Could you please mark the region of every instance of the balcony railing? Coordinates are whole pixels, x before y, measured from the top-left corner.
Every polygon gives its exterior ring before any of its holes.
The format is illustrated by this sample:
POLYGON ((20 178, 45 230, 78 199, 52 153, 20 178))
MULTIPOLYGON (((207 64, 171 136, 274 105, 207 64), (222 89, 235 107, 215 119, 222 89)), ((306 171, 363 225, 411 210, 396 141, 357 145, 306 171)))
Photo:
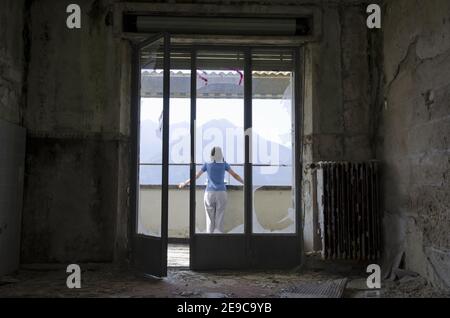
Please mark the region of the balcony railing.
MULTIPOLYGON (((253 170, 253 182, 254 186, 290 187, 292 184, 292 176, 293 172, 292 165, 288 164, 252 164, 253 169, 256 168, 275 168, 279 169, 280 174, 256 174, 253 170)), ((190 177, 190 164, 180 163, 169 163, 169 185, 176 185, 186 180, 190 177), (178 167, 186 169, 181 169, 182 173, 178 172, 176 176, 171 180, 171 167, 178 167)), ((141 179, 141 185, 153 185, 155 186, 160 185, 160 182, 145 182, 146 177, 142 175, 143 167, 150 167, 154 168, 157 167, 162 168, 162 163, 140 163, 141 179)), ((241 175, 243 178, 244 174, 244 164, 230 164, 234 171, 241 175)), ((233 186, 241 186, 237 181, 232 178, 230 174, 226 174, 225 184, 233 186)), ((202 176, 196 183, 196 187, 201 187, 206 185, 206 177, 202 176)), ((196 172, 204 165, 199 163, 195 165, 196 167, 196 172)), ((155 173, 160 173, 161 170, 154 170, 155 173)))
MULTIPOLYGON (((293 213, 292 187, 286 186, 261 186, 253 188, 253 225, 254 233, 295 233, 295 217, 293 213)), ((169 200, 168 211, 168 236, 174 238, 188 238, 190 227, 190 188, 178 189, 176 185, 170 185, 168 191, 169 200)), ((159 236, 161 227, 161 185, 141 185, 139 195, 139 233, 159 236)), ((227 188, 228 195, 226 211, 224 217, 225 234, 241 234, 244 230, 244 202, 243 187, 231 185, 227 188)), ((195 187, 195 212, 196 218, 195 223, 196 233, 205 233, 206 217, 203 201, 204 191, 204 185, 195 187)))

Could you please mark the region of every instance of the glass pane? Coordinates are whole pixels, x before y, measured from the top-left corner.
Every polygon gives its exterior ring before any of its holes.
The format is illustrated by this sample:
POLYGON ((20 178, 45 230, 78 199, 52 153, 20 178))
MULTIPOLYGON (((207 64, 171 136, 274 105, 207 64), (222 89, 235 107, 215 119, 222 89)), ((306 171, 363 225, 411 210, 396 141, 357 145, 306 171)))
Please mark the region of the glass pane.
POLYGON ((196 233, 226 233, 231 234, 244 233, 244 193, 242 184, 233 179, 226 171, 224 175, 224 182, 218 181, 225 184, 226 192, 221 191, 222 187, 212 188, 212 182, 208 183, 207 173, 215 184, 216 175, 221 176, 224 164, 212 163, 211 156, 212 147, 220 147, 223 152, 225 162, 236 172, 243 176, 244 150, 244 54, 237 52, 212 52, 202 51, 197 53, 197 101, 196 134, 196 155, 197 169, 201 168, 203 164, 210 164, 208 171, 197 181, 196 198, 196 233), (223 215, 223 222, 220 220, 223 215))
POLYGON ((139 182, 140 186, 139 197, 138 224, 137 229, 139 234, 161 237, 161 198, 162 168, 162 135, 163 87, 163 40, 153 43, 143 48, 140 52, 141 87, 140 112, 140 153, 139 182))
POLYGON ((178 189, 179 184, 189 179, 190 175, 190 106, 191 102, 190 97, 190 53, 176 52, 171 52, 170 92, 170 125, 169 129, 170 141, 169 164, 169 208, 168 215, 169 219, 168 228, 168 232, 169 238, 189 238, 189 187, 178 189))
POLYGON ((293 56, 291 51, 277 51, 256 51, 252 53, 253 65, 253 72, 252 89, 253 93, 252 108, 252 147, 253 179, 253 233, 295 233, 295 218, 293 182, 294 169, 292 164, 293 160, 293 128, 292 105, 293 69, 292 64, 293 56))

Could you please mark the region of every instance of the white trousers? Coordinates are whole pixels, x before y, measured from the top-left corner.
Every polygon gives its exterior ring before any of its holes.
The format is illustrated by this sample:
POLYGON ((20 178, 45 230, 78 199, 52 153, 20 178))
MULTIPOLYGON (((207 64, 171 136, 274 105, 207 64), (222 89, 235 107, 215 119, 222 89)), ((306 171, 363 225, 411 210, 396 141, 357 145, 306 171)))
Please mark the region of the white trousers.
POLYGON ((224 225, 223 223, 224 217, 224 213, 226 208, 227 200, 227 191, 205 191, 204 198, 204 203, 206 214, 206 233, 223 233, 224 229, 224 225))

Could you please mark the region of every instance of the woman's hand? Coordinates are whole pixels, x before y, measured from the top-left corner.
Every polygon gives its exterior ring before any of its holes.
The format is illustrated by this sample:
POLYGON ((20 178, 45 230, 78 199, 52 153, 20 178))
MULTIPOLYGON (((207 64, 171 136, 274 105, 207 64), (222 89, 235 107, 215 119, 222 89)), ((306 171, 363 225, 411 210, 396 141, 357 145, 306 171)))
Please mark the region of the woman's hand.
MULTIPOLYGON (((178 186, 179 189, 181 189, 185 187, 191 183, 191 179, 189 179, 184 182, 180 183, 178 186)), ((204 172, 201 170, 199 170, 196 175, 195 178, 196 179, 198 179, 204 172)))
POLYGON ((233 176, 236 180, 242 184, 244 184, 244 180, 234 171, 230 168, 228 172, 229 172, 231 176, 233 176))

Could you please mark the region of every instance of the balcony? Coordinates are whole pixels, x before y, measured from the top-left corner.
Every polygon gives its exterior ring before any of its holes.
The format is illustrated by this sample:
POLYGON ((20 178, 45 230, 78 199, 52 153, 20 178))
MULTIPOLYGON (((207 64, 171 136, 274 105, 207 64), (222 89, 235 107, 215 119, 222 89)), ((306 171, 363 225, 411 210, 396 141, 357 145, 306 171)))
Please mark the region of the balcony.
MULTIPOLYGON (((253 231, 257 233, 295 233, 294 213, 292 207, 292 188, 287 186, 263 186, 254 188, 253 201, 254 208, 253 217, 253 231)), ((168 234, 170 238, 189 238, 189 188, 179 189, 172 184, 169 188, 169 215, 168 234)), ((160 211, 161 187, 156 185, 140 185, 140 194, 139 232, 154 235, 160 232, 160 211)), ((224 228, 226 233, 231 234, 244 233, 243 221, 244 217, 244 192, 242 186, 229 185, 228 190, 228 203, 224 219, 224 228)), ((203 204, 203 198, 205 186, 196 186, 196 233, 205 233, 205 212, 203 204)))

